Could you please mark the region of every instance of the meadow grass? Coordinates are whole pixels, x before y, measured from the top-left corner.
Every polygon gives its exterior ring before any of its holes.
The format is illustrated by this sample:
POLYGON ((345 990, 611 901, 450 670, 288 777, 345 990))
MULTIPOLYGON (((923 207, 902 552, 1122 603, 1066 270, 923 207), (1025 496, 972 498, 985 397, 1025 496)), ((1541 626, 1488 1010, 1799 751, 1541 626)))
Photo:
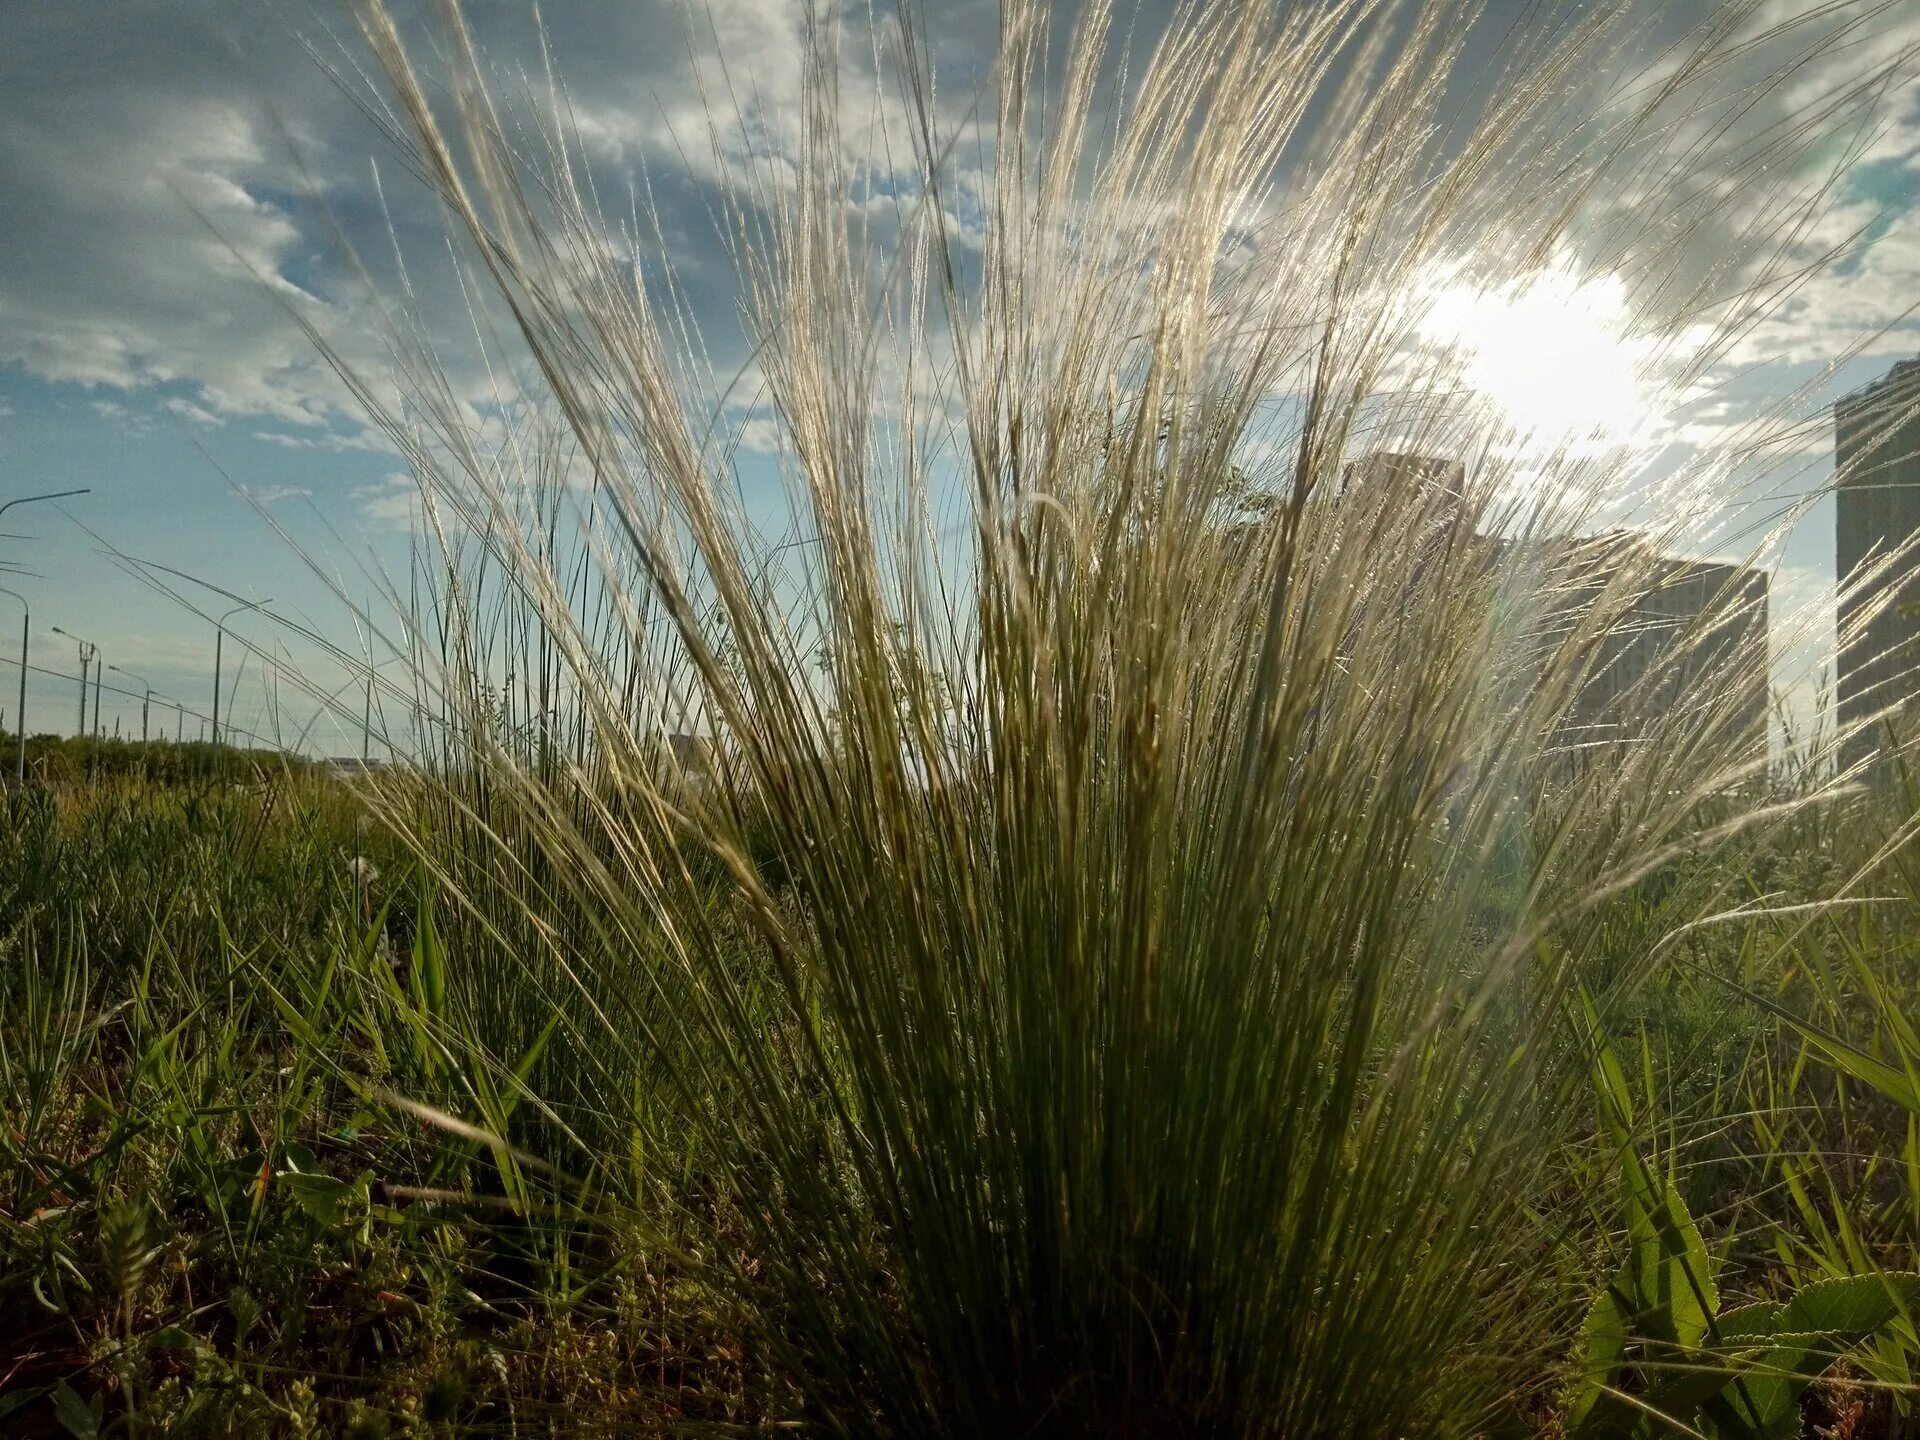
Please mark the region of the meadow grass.
MULTIPOLYGON (((422 563, 369 626, 408 661, 414 763, 348 784, 291 772, 246 786, 122 782, 16 796, 3 1065, 18 1408, 75 1430, 645 1431, 777 1424, 854 1435, 1375 1435, 1575 1432, 1792 1434, 1802 1422, 1903 1424, 1915 1344, 1907 1283, 1916 1223, 1912 898, 1846 903, 1906 862, 1909 832, 1817 763, 1787 774, 1745 692, 1756 656, 1703 621, 1614 699, 1600 744, 1575 733, 1619 627, 1659 576, 1648 550, 1567 545, 1618 487, 1623 458, 1564 438, 1530 446, 1416 341, 1440 281, 1495 288, 1569 254, 1620 275, 1677 400, 1784 291, 1822 187, 1797 183, 1889 76, 1825 69, 1845 36, 1736 2, 1631 65, 1632 7, 1575 12, 1515 34, 1503 79, 1462 115, 1445 97, 1469 63, 1465 5, 1192 6, 1142 42, 1104 9, 1010 5, 977 115, 940 98, 917 22, 890 23, 881 113, 909 180, 875 205, 840 20, 810 28, 795 128, 728 176, 722 230, 738 272, 796 538, 768 538, 734 490, 725 402, 678 290, 634 278, 654 214, 611 225, 570 147, 561 97, 515 108, 450 5, 430 69, 381 3, 356 7, 395 144, 443 202, 499 391, 484 421, 405 317, 396 344, 409 403, 348 374, 422 483, 422 563), (1460 489, 1368 481, 1351 461, 1380 448, 1471 457, 1460 489), (1821 83, 1833 104, 1753 136, 1710 117, 1821 83), (1706 209, 1679 160, 1727 182, 1706 209), (1722 264, 1689 263, 1710 217, 1722 264)), ((1661 486, 1658 541, 1681 536, 1742 457, 1709 452, 1661 486)))

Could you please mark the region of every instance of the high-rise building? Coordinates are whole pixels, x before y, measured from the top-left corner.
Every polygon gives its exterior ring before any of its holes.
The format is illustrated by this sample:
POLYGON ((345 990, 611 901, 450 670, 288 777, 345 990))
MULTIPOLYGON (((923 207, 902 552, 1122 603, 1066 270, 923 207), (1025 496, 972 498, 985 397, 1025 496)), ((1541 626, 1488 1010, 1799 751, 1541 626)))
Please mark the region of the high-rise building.
POLYGON ((1901 362, 1878 381, 1839 400, 1835 405, 1836 577, 1839 583, 1838 719, 1844 738, 1842 760, 1850 766, 1871 760, 1881 736, 1875 717, 1895 713, 1920 691, 1920 558, 1906 552, 1908 546, 1920 546, 1920 359, 1901 362))
POLYGON ((1343 507, 1357 502, 1363 525, 1393 537, 1397 550, 1394 563, 1402 565, 1414 558, 1429 556, 1450 541, 1479 542, 1469 523, 1465 464, 1461 461, 1416 453, 1379 451, 1367 453, 1343 465, 1336 503, 1343 507), (1383 524, 1386 515, 1399 517, 1398 524, 1383 524))
POLYGON ((1417 454, 1381 451, 1366 454, 1343 466, 1340 495, 1345 496, 1357 486, 1391 486, 1400 503, 1406 503, 1416 495, 1435 497, 1457 511, 1465 502, 1466 475, 1464 463, 1456 460, 1417 454))
POLYGON ((1768 576, 1748 566, 1662 554, 1636 533, 1619 530, 1596 536, 1513 542, 1466 528, 1466 469, 1460 461, 1418 454, 1381 452, 1360 457, 1342 470, 1341 498, 1369 494, 1380 504, 1428 505, 1421 533, 1383 557, 1377 588, 1414 602, 1407 589, 1442 542, 1463 547, 1458 575, 1494 575, 1507 565, 1544 566, 1550 612, 1513 662, 1523 691, 1541 682, 1536 668, 1606 601, 1608 628, 1597 636, 1588 678, 1574 697, 1555 741, 1571 755, 1598 753, 1618 742, 1637 743, 1657 734, 1660 722, 1681 710, 1700 706, 1700 721, 1750 739, 1760 754, 1767 746, 1770 689, 1768 576))
POLYGON ((1765 572, 1739 564, 1683 558, 1652 552, 1641 537, 1622 530, 1584 539, 1557 542, 1552 560, 1559 593, 1549 634, 1577 624, 1618 578, 1630 586, 1627 596, 1606 603, 1619 606, 1599 640, 1590 671, 1567 716, 1558 742, 1573 751, 1645 739, 1661 720, 1691 705, 1711 708, 1715 722, 1764 750, 1768 736, 1769 674, 1769 581, 1765 572))
MULTIPOLYGON (((1375 452, 1345 465, 1333 514, 1353 513, 1366 554, 1351 577, 1362 593, 1338 649, 1347 660, 1380 614, 1406 617, 1470 584, 1491 605, 1511 567, 1520 567, 1522 614, 1537 600, 1547 610, 1507 632, 1497 623, 1494 644, 1514 646, 1491 659, 1497 683, 1519 698, 1537 693, 1557 655, 1579 654, 1585 676, 1563 709, 1552 741, 1556 751, 1575 763, 1656 738, 1676 712, 1694 711, 1701 726, 1749 741, 1763 757, 1770 736, 1769 577, 1750 566, 1663 554, 1640 534, 1621 529, 1588 537, 1513 538, 1477 533, 1469 522, 1466 467, 1459 461, 1411 453, 1375 452), (1381 520, 1402 507, 1412 512, 1396 527, 1381 520), (1373 545, 1375 533, 1392 536, 1389 543, 1373 545)), ((1373 631, 1383 643, 1397 643, 1401 631, 1389 625, 1373 631)), ((1236 542, 1249 545, 1261 522, 1241 526, 1236 542)))

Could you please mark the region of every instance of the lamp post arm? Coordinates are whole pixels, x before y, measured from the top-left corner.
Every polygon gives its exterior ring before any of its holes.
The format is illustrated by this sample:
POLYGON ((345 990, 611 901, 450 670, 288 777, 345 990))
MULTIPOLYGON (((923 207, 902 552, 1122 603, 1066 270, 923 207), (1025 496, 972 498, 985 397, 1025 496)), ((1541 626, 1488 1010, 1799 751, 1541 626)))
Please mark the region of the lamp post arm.
POLYGON ((0 514, 15 506, 39 501, 65 498, 90 493, 90 487, 79 488, 20 497, 0 504, 0 514))
MULTIPOLYGON (((224 630, 227 619, 242 611, 260 609, 272 603, 272 597, 263 600, 243 602, 234 606, 220 615, 216 622, 216 661, 215 665, 212 722, 212 740, 215 745, 219 745, 219 719, 224 630)), ((225 595, 231 592, 220 591, 225 595)))

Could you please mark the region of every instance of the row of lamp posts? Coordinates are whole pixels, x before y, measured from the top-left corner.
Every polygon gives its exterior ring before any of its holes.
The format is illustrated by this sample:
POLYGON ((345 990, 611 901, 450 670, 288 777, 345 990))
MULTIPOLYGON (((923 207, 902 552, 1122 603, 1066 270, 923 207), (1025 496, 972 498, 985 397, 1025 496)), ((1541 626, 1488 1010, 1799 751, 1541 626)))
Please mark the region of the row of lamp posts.
MULTIPOLYGON (((0 591, 19 601, 23 607, 21 656, 16 727, 18 734, 16 766, 16 779, 23 783, 25 778, 26 748, 25 700, 30 628, 30 611, 26 599, 14 591, 0 591)), ((58 492, 50 492, 18 498, 0 504, 0 516, 9 508, 33 502, 58 499, 89 493, 89 489, 85 487, 58 492)), ((84 669, 82 683, 82 725, 84 729, 84 669)))
MULTIPOLYGON (((184 710, 177 700, 153 689, 148 679, 117 665, 106 664, 97 644, 55 625, 51 632, 76 641, 80 651, 80 696, 77 734, 87 734, 87 686, 90 667, 93 673, 94 697, 94 732, 98 734, 103 671, 112 670, 142 685, 142 742, 149 740, 150 704, 156 693, 176 708, 176 742, 183 740, 184 710)), ((17 736, 16 779, 24 784, 26 769, 26 734, 25 712, 30 636, 30 608, 25 596, 0 586, 0 593, 19 602, 23 606, 16 725, 17 736)), ((220 709, 224 627, 227 620, 242 611, 260 609, 273 602, 269 599, 241 603, 222 613, 216 623, 216 648, 211 729, 213 744, 220 743, 220 709)), ((0 514, 17 505, 90 493, 87 487, 18 498, 0 504, 0 514)))

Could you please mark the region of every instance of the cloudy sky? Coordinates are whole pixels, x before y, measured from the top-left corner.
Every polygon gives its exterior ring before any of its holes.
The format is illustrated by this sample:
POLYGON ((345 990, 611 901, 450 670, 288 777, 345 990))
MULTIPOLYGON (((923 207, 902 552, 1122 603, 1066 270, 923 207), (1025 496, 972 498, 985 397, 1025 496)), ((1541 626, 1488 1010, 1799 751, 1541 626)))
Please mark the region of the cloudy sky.
MULTIPOLYGON (((229 0, 0 0, 0 498, 90 486, 85 497, 12 509, 0 523, 0 558, 25 572, 0 581, 32 605, 31 669, 27 713, 35 731, 75 724, 77 649, 53 625, 102 647, 112 684, 163 691, 186 705, 188 735, 211 705, 214 628, 205 617, 234 602, 182 579, 176 601, 127 573, 109 550, 168 565, 344 638, 351 627, 294 551, 320 556, 353 592, 368 589, 359 567, 404 568, 412 494, 398 462, 296 323, 303 316, 366 375, 387 372, 386 341, 373 293, 395 292, 390 223, 405 254, 432 254, 441 233, 437 212, 357 103, 359 54, 344 6, 229 0)), ((725 361, 737 330, 728 269, 706 224, 716 192, 702 101, 722 72, 776 112, 796 95, 802 16, 795 0, 718 0, 692 9, 677 0, 551 0, 540 8, 582 145, 611 194, 649 177, 678 279, 725 361)), ((1716 428, 1738 423, 1742 394, 1809 386, 1808 412, 1920 348, 1920 89, 1894 85, 1833 191, 1822 235, 1850 238, 1844 260, 1808 283, 1741 343, 1742 383, 1675 429, 1672 444, 1714 444, 1716 428)), ((1816 507, 1781 554, 1775 588, 1783 625, 1804 625, 1830 601, 1831 513, 1816 507)), ((942 0, 936 11, 941 76, 957 94, 981 83, 997 23, 989 0, 942 0)), ((1493 324, 1518 328, 1517 351, 1489 345, 1479 376, 1524 410, 1528 351, 1567 301, 1550 289, 1520 296, 1493 324)), ((474 0, 468 13, 499 74, 542 66, 526 0, 474 0)), ((1874 22, 1835 63, 1868 69, 1920 41, 1920 0, 1889 6, 1862 0, 1853 9, 1874 22)), ((261 732, 272 725, 267 667, 227 650, 238 722, 261 732)), ((445 277, 418 276, 430 331, 457 357, 462 309, 445 277)), ((1803 447, 1798 484, 1818 484, 1829 441, 1815 426, 1803 447)), ((139 700, 106 694, 103 719, 138 732, 139 700)), ((315 707, 282 693, 282 735, 298 730, 315 707)), ((1527 0, 1492 5, 1490 34, 1533 10, 1527 0)), ((269 649, 277 632, 242 616, 235 628, 269 649)), ((15 725, 11 662, 0 673, 7 728, 15 725)), ((287 638, 288 662, 313 668, 313 657, 287 638)), ((351 747, 328 729, 317 748, 351 747)))

